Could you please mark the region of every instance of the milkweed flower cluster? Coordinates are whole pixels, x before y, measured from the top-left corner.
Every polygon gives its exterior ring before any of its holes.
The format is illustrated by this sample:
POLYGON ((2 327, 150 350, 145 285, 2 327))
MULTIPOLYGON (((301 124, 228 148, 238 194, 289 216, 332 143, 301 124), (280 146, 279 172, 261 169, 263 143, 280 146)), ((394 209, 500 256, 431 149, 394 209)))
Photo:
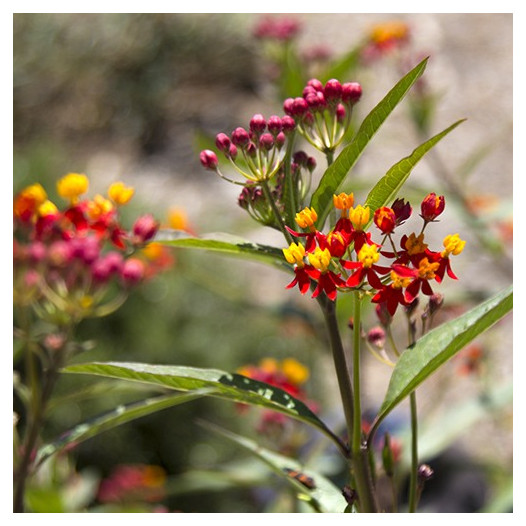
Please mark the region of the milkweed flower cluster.
POLYGON ((293 265, 295 276, 287 288, 298 287, 302 294, 313 288, 312 298, 324 292, 330 300, 335 300, 338 293, 353 290, 363 290, 372 296, 372 302, 383 305, 392 317, 400 305, 407 307, 416 299, 420 292, 429 296, 433 296, 432 281, 441 282, 446 274, 453 279, 458 279, 451 267, 450 258, 461 253, 466 243, 456 234, 446 236, 443 241, 443 251, 431 251, 425 241, 425 228, 443 212, 445 205, 444 197, 431 193, 424 198, 421 204, 422 229, 419 233, 403 234, 397 247, 392 234, 412 215, 412 206, 402 199, 398 199, 389 207, 381 207, 372 212, 368 206, 354 205, 354 195, 342 193, 333 197, 334 207, 340 211, 340 216, 334 228, 326 235, 316 228, 317 214, 313 208, 305 208, 296 215, 296 221, 301 231, 287 230, 299 240, 283 250, 284 257, 289 264, 293 265), (368 226, 372 223, 383 237, 380 243, 373 241, 368 226))
POLYGON ((156 234, 159 224, 150 213, 137 218, 129 230, 125 229, 120 222, 120 209, 130 201, 134 194, 134 189, 121 182, 112 183, 104 196, 99 194, 91 198, 84 197, 89 188, 89 180, 85 174, 69 173, 57 181, 57 193, 66 203, 62 209, 50 200, 44 188, 38 183, 28 186, 16 195, 13 206, 14 218, 14 240, 15 302, 24 305, 31 305, 45 318, 64 323, 90 316, 99 316, 107 314, 122 304, 130 288, 140 283, 150 274, 154 258, 141 252, 156 234), (119 290, 117 294, 109 294, 115 284, 119 290))
POLYGON ((358 102, 362 94, 362 89, 360 84, 356 82, 349 82, 341 84, 337 79, 330 79, 324 84, 319 80, 314 78, 309 80, 303 90, 301 97, 289 98, 284 101, 283 107, 286 114, 293 118, 296 123, 298 131, 310 144, 323 153, 332 152, 341 143, 350 124, 354 105, 358 102))

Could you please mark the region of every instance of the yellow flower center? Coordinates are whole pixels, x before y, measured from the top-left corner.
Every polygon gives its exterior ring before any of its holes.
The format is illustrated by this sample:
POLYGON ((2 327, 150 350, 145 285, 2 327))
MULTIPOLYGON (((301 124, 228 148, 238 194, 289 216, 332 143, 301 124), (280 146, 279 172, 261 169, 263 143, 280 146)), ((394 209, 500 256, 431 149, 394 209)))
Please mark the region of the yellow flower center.
POLYGON ((449 235, 444 238, 443 243, 445 250, 441 254, 442 258, 447 258, 451 254, 455 255, 459 255, 463 250, 465 246, 466 241, 461 240, 458 234, 449 235))
POLYGON ((427 280, 435 278, 435 271, 439 269, 440 264, 437 262, 429 263, 428 258, 424 258, 420 261, 418 271, 418 275, 421 279, 425 279, 427 280))
POLYGON ((370 217, 370 207, 363 207, 362 205, 358 205, 357 207, 350 210, 349 215, 351 221, 354 227, 358 231, 362 231, 369 221, 370 217))
POLYGON ((130 201, 134 194, 134 188, 125 186, 124 183, 119 181, 119 182, 112 183, 108 189, 108 196, 114 203, 118 205, 122 205, 126 204, 130 201))
POLYGON ((57 183, 57 191, 60 196, 69 200, 73 203, 77 202, 79 196, 87 192, 89 185, 89 181, 85 174, 70 173, 61 178, 57 183))
POLYGON ((362 263, 364 268, 371 268, 373 264, 375 264, 379 259, 380 255, 376 245, 372 245, 364 244, 361 249, 358 255, 358 260, 362 263))
POLYGON ((316 211, 312 208, 306 208, 296 214, 295 219, 296 223, 302 228, 308 228, 312 231, 315 231, 314 225, 318 217, 316 211))
POLYGON ((417 237, 413 232, 407 239, 405 243, 405 247, 409 254, 409 255, 413 255, 425 252, 428 246, 427 244, 423 242, 424 238, 424 233, 422 233, 417 237))
POLYGON ((284 255, 288 263, 297 265, 302 268, 304 265, 303 259, 305 255, 305 249, 303 245, 294 243, 291 243, 288 249, 282 249, 284 255))
POLYGON ((390 275, 392 282, 392 287, 396 289, 399 289, 407 287, 410 283, 412 278, 408 277, 404 277, 400 276, 395 272, 391 270, 390 275))
POLYGON ((331 255, 328 249, 323 249, 323 250, 318 247, 316 247, 315 251, 308 254, 308 258, 311 265, 315 268, 323 273, 327 271, 331 261, 331 255))

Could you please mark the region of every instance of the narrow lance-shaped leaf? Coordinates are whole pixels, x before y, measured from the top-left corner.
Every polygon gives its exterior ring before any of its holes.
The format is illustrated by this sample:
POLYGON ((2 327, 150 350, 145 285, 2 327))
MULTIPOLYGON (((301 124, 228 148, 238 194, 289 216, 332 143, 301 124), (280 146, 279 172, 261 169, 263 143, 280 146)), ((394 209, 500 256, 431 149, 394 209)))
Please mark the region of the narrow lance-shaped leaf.
POLYGON ((406 397, 443 364, 475 338, 507 314, 513 308, 513 297, 512 286, 509 287, 461 316, 434 329, 417 341, 415 345, 405 350, 398 361, 393 371, 385 398, 370 433, 371 438, 381 421, 406 397))
POLYGON ((413 85, 423 73, 427 63, 426 58, 401 79, 370 113, 366 116, 351 143, 344 148, 325 172, 318 187, 312 196, 310 205, 318 212, 319 229, 323 226, 331 207, 333 194, 337 193, 346 176, 357 161, 367 145, 383 123, 413 85))
POLYGON ((140 363, 94 362, 90 363, 67 366, 63 371, 69 373, 81 373, 141 382, 149 384, 158 385, 181 391, 192 391, 208 388, 215 390, 211 396, 272 409, 313 426, 323 432, 335 442, 345 456, 348 450, 345 445, 304 403, 278 388, 237 374, 214 369, 205 369, 181 366, 153 365, 140 363))
POLYGON ((120 425, 161 410, 194 400, 195 399, 211 393, 213 389, 203 389, 203 390, 182 394, 173 394, 157 396, 129 404, 125 405, 120 405, 114 409, 102 415, 80 424, 63 434, 56 440, 41 447, 38 452, 36 461, 38 465, 43 462, 52 455, 62 450, 67 446, 71 444, 76 444, 93 437, 105 431, 116 427, 120 425))
POLYGON ((154 241, 165 245, 181 248, 187 248, 198 249, 221 253, 227 255, 261 262, 282 268, 286 267, 282 251, 280 249, 270 246, 258 244, 226 233, 212 233, 204 235, 201 237, 195 237, 184 231, 179 230, 163 229, 158 232, 154 241))
POLYGON ((370 207, 372 211, 386 205, 392 201, 397 197, 398 193, 413 169, 423 156, 443 138, 466 119, 463 119, 458 121, 416 148, 409 156, 404 158, 392 166, 385 175, 377 183, 370 192, 366 200, 366 206, 370 207))
POLYGON ((302 499, 310 505, 316 512, 331 513, 342 513, 346 507, 346 502, 343 497, 341 490, 334 485, 331 481, 321 474, 313 470, 303 468, 296 460, 262 447, 252 440, 236 434, 209 423, 201 422, 203 426, 225 437, 246 449, 263 461, 278 475, 285 479, 302 495, 302 499), (306 485, 296 478, 290 472, 305 475, 307 478, 306 485))

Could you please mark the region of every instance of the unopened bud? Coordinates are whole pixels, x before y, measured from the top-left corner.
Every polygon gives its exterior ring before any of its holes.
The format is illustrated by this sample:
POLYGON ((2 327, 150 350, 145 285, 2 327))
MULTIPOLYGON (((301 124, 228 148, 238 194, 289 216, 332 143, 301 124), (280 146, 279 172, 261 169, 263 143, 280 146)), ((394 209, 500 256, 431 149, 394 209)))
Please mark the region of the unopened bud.
POLYGON ((269 132, 274 136, 278 134, 278 133, 282 131, 282 123, 281 118, 275 115, 274 115, 269 118, 269 119, 267 124, 269 132))
POLYGON ((373 327, 367 334, 367 339, 371 344, 380 349, 384 347, 386 336, 384 329, 380 327, 373 327))
POLYGON ((435 220, 443 211, 445 207, 445 201, 444 196, 438 196, 434 193, 429 193, 423 200, 421 204, 421 217, 427 222, 435 220))
POLYGON ((228 152, 231 144, 231 141, 229 137, 224 133, 219 133, 216 137, 215 143, 218 149, 224 153, 228 152))
POLYGON ((323 90, 324 96, 327 101, 332 101, 341 99, 342 91, 342 86, 339 81, 335 79, 330 79, 326 84, 323 90))
POLYGON ((242 127, 238 127, 232 132, 231 139, 234 145, 235 145, 242 148, 243 147, 247 145, 249 141, 249 135, 247 131, 243 128, 242 127))
POLYGON ((249 124, 249 127, 251 131, 257 134, 262 133, 265 129, 267 125, 267 123, 264 117, 260 114, 257 114, 252 117, 249 124))
POLYGON ((135 222, 133 226, 134 244, 141 244, 152 239, 155 235, 159 227, 159 224, 151 214, 147 214, 138 218, 135 222))
POLYGON ((121 277, 125 284, 131 286, 135 285, 141 282, 145 275, 145 267, 144 263, 140 260, 136 258, 128 258, 124 263, 121 272, 121 277))
POLYGON ((342 84, 342 101, 347 103, 354 104, 358 102, 361 97, 362 93, 362 88, 360 84, 356 82, 351 82, 342 84))
POLYGON ((265 133, 261 135, 259 142, 260 146, 267 150, 271 150, 273 148, 274 144, 274 137, 269 133, 265 133))
POLYGON ((217 156, 213 151, 209 150, 203 150, 200 154, 200 161, 204 168, 215 171, 218 165, 218 160, 217 156))
POLYGON ((420 484, 423 484, 432 478, 434 474, 434 470, 428 465, 427 464, 423 464, 419 466, 418 471, 418 479, 420 484))

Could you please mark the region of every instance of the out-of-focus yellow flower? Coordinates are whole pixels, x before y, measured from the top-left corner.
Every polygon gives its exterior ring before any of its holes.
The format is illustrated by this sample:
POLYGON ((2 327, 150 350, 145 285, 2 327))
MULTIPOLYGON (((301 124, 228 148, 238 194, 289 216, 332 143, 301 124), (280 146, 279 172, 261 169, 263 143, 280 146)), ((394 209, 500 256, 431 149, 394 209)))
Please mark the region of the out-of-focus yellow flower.
POLYGON ((69 173, 60 179, 57 183, 57 192, 62 197, 70 200, 73 204, 77 202, 80 195, 86 193, 89 187, 89 181, 86 175, 75 173, 69 173))
POLYGON ((186 212, 183 210, 178 208, 174 208, 169 211, 168 216, 168 223, 170 228, 177 230, 188 230, 188 221, 186 212))
POLYGON ((130 201, 133 196, 135 191, 133 187, 127 187, 123 182, 119 181, 118 182, 112 183, 108 189, 108 195, 111 200, 117 205, 125 205, 130 201))
POLYGON ((296 360, 292 358, 287 358, 282 361, 281 367, 282 371, 290 382, 295 385, 300 385, 304 383, 308 378, 310 373, 308 368, 296 360))

